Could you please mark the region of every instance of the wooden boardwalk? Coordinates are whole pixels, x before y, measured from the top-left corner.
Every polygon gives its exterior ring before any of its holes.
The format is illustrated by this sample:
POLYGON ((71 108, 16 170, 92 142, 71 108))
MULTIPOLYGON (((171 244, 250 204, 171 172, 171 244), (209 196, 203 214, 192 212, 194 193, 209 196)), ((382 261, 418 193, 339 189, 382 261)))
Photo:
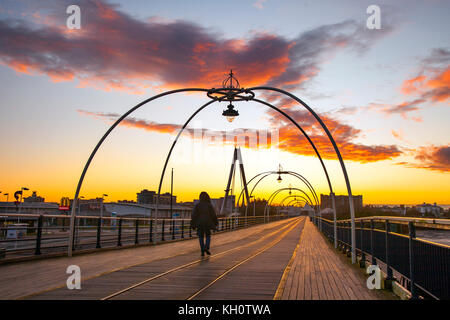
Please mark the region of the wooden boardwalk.
POLYGON ((199 257, 198 243, 196 239, 164 244, 157 246, 102 252, 75 257, 43 260, 0 267, 0 295, 2 299, 24 297, 31 299, 121 299, 171 299, 175 300, 188 299, 238 300, 243 299, 267 300, 272 299, 335 299, 339 300, 360 299, 393 299, 393 294, 382 291, 372 291, 366 288, 366 278, 360 269, 352 265, 344 255, 335 250, 306 217, 300 217, 225 233, 212 235, 212 256, 199 257), (80 264, 82 272, 81 290, 68 290, 65 283, 68 276, 64 271, 69 264, 80 264))
POLYGON ((280 299, 287 300, 364 300, 397 299, 392 293, 378 290, 369 290, 366 285, 366 278, 361 270, 356 265, 352 265, 346 257, 334 248, 309 220, 306 223, 299 242, 284 276, 284 280, 280 285, 278 294, 280 299))
MULTIPOLYGON (((168 260, 181 257, 187 261, 199 257, 198 240, 194 238, 188 240, 166 243, 154 246, 153 245, 134 248, 126 248, 117 250, 101 251, 69 257, 62 257, 0 265, 0 299, 16 299, 40 292, 51 290, 61 287, 65 287, 68 275, 65 271, 69 265, 78 265, 81 269, 82 286, 89 280, 121 270, 142 264, 160 260, 168 260)), ((287 224, 289 220, 283 220, 265 224, 257 225, 244 229, 228 232, 213 234, 212 239, 212 249, 216 250, 220 246, 227 248, 237 246, 242 242, 261 237, 265 234, 287 224)), ((67 290, 66 295, 71 291, 67 290)))

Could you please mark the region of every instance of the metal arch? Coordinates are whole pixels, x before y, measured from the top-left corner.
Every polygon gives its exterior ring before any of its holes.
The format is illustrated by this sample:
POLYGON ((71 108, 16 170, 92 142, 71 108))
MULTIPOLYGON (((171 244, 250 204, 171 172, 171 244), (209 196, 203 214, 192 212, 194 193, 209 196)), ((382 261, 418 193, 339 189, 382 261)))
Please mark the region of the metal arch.
POLYGON ((280 206, 283 206, 284 205, 284 201, 288 200, 287 199, 295 197, 296 199, 297 197, 305 200, 307 199, 301 195, 297 195, 299 194, 295 195, 289 195, 283 199, 280 203, 280 206))
POLYGON ((290 201, 287 205, 288 206, 292 204, 292 202, 296 201, 295 202, 297 203, 305 203, 306 205, 306 203, 303 199, 303 202, 302 201, 302 200, 294 199, 290 201))
MULTIPOLYGON (((315 152, 318 157, 324 171, 329 186, 330 192, 334 192, 333 191, 328 172, 321 156, 315 145, 309 136, 299 124, 290 116, 282 110, 269 103, 265 101, 255 98, 251 101, 255 101, 265 105, 277 111, 283 115, 291 121, 302 133, 307 139, 310 144, 313 148, 315 152)), ((253 89, 248 89, 251 90, 253 89)))
POLYGON ((130 114, 139 108, 147 103, 157 99, 161 97, 176 93, 187 92, 208 92, 210 89, 200 88, 183 88, 164 92, 151 97, 141 102, 133 107, 125 113, 118 119, 115 121, 98 142, 97 144, 91 153, 84 167, 78 182, 72 205, 71 215, 70 222, 70 231, 68 247, 68 256, 72 256, 74 237, 74 228, 76 211, 78 200, 79 193, 86 173, 94 156, 104 141, 116 126, 124 119, 130 114))
POLYGON ((279 193, 286 190, 296 190, 302 192, 307 197, 309 201, 308 202, 309 205, 313 206, 311 199, 309 197, 306 192, 299 188, 290 187, 292 188, 287 187, 285 188, 281 188, 273 192, 271 196, 270 196, 266 205, 266 206, 270 206, 271 204, 279 193))
POLYGON ((278 92, 283 94, 287 96, 296 101, 308 110, 312 114, 322 127, 331 142, 339 160, 346 184, 349 200, 349 204, 351 219, 351 246, 352 263, 356 263, 356 250, 355 246, 356 242, 355 223, 355 215, 354 206, 351 188, 350 183, 345 165, 343 159, 335 141, 327 127, 320 117, 304 102, 300 99, 294 95, 284 90, 277 88, 265 86, 258 87, 253 87, 246 90, 252 91, 257 90, 266 90, 278 92))
POLYGON ((305 204, 300 201, 295 201, 297 202, 293 203, 293 206, 297 205, 304 206, 304 205, 305 204))
MULTIPOLYGON (((328 172, 318 151, 314 144, 307 134, 295 120, 283 111, 271 104, 261 100, 254 98, 251 100, 265 105, 275 110, 280 113, 292 122, 305 136, 315 151, 322 165, 324 172, 325 173, 330 190, 332 193, 332 186, 329 177, 328 172)), ((208 91, 208 97, 218 100, 221 99, 228 101, 230 96, 234 96, 242 92, 252 92, 248 89, 235 89, 238 91, 234 91, 227 96, 222 96, 221 98, 217 98, 213 96, 209 96, 211 92, 215 92, 219 89, 212 89, 208 91)), ((156 211, 157 215, 158 209, 157 211, 160 196, 160 192, 158 192, 156 211)), ((166 159, 165 165, 167 165, 168 161, 170 158, 171 153, 170 151, 166 159)), ((173 149, 177 141, 175 140, 172 145, 171 150, 173 149)), ((161 176, 160 185, 162 185, 162 181, 164 176, 163 173, 161 176)), ((184 130, 184 126, 180 131, 179 134, 184 130)), ((191 116, 190 120, 185 124, 189 123, 193 116, 191 116)), ((198 110, 194 113, 196 114, 201 110, 198 110)), ((247 184, 251 182, 249 181, 247 184)))
MULTIPOLYGON (((301 189, 297 188, 291 188, 281 188, 273 192, 269 198, 268 199, 266 205, 264 209, 264 218, 267 212, 268 217, 270 213, 270 206, 272 202, 275 198, 281 191, 288 190, 296 190, 301 192, 306 195, 306 196, 309 200, 309 202, 306 202, 312 207, 313 207, 312 202, 308 195, 301 189)), ((314 212, 315 214, 315 209, 314 212)))
MULTIPOLYGON (((353 264, 356 260, 355 243, 355 236, 354 207, 352 199, 351 187, 346 169, 342 157, 336 144, 331 134, 326 126, 320 118, 309 106, 296 96, 288 92, 278 88, 261 86, 245 89, 234 89, 226 94, 224 100, 230 99, 234 99, 235 96, 247 101, 252 100, 266 105, 282 114, 292 122, 296 127, 302 131, 315 150, 324 169, 331 192, 332 190, 331 183, 322 159, 319 154, 315 146, 310 139, 296 121, 283 111, 264 101, 254 98, 253 90, 266 90, 278 92, 288 96, 296 101, 306 108, 316 119, 319 122, 326 133, 334 148, 340 162, 346 183, 349 199, 349 203, 351 218, 352 261, 353 264), (250 96, 239 97, 240 93, 250 94, 250 96)), ((123 115, 113 124, 99 141, 90 156, 84 168, 78 183, 73 202, 70 225, 70 232, 68 250, 68 255, 71 257, 72 253, 74 234, 75 210, 81 186, 88 168, 95 154, 103 142, 110 133, 124 118, 143 105, 162 96, 180 92, 197 91, 207 92, 208 96, 216 92, 221 93, 215 89, 195 88, 186 88, 182 89, 178 89, 161 93, 143 101, 131 109, 123 115)), ((216 101, 218 97, 214 97, 213 100, 216 101)), ((336 221, 335 228, 336 230, 336 221)))
MULTIPOLYGON (((315 193, 315 191, 309 183, 310 182, 305 182, 303 179, 298 176, 297 175, 285 172, 287 174, 289 174, 298 178, 303 182, 305 183, 312 195, 315 201, 317 207, 319 204, 318 199, 315 193)), ((254 186, 251 193, 252 194, 258 183, 264 179, 266 177, 270 175, 268 174, 258 180, 258 181, 254 186)), ((278 174, 280 172, 275 172, 275 174, 278 174)), ((311 199, 311 205, 313 205, 311 199)), ((305 180, 307 181, 306 178, 305 180)))
MULTIPOLYGON (((299 173, 292 171, 269 171, 262 173, 258 174, 251 179, 247 184, 248 186, 252 180, 257 177, 263 174, 266 174, 258 180, 253 187, 250 194, 251 196, 257 185, 265 178, 270 175, 275 174, 287 174, 296 177, 306 184, 309 190, 313 196, 317 206, 319 205, 319 203, 317 195, 313 187, 309 181, 299 173)), ((238 205, 243 193, 243 191, 242 190, 237 201, 238 205)))

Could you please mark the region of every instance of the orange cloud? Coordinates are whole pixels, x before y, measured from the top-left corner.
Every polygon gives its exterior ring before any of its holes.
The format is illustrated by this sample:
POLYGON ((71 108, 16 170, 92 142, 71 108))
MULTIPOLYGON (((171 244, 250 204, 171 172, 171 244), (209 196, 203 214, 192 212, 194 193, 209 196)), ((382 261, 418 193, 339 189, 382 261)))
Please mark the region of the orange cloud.
POLYGON ((166 21, 155 19, 142 21, 120 10, 119 6, 100 0, 81 0, 76 3, 84 10, 81 30, 70 30, 65 27, 64 12, 70 0, 58 1, 51 9, 55 12, 37 12, 33 28, 23 21, 0 20, 0 62, 22 73, 46 74, 54 81, 79 81, 81 87, 88 86, 104 90, 124 90, 131 93, 144 93, 148 87, 165 88, 194 86, 219 87, 229 68, 234 70, 243 86, 270 85, 281 87, 288 90, 300 87, 309 81, 319 73, 321 63, 340 50, 366 50, 376 39, 389 33, 390 27, 386 24, 384 31, 370 37, 364 35, 367 31, 354 21, 347 21, 330 25, 324 25, 300 34, 290 40, 280 35, 265 33, 254 33, 249 37, 228 39, 197 24, 180 20, 166 21))
POLYGON ((401 92, 404 94, 410 94, 418 92, 419 89, 416 86, 421 84, 426 78, 426 76, 422 75, 421 75, 414 78, 405 80, 404 81, 402 85, 401 92))
MULTIPOLYGON (((272 130, 236 129, 230 132, 186 128, 184 134, 193 139, 208 139, 211 144, 237 144, 242 147, 253 148, 269 148, 277 141, 273 140, 273 130, 278 130, 278 149, 300 155, 315 156, 315 152, 301 132, 289 122, 280 115, 273 113, 271 117, 272 130)), ((331 132, 344 159, 364 163, 391 159, 402 154, 396 145, 386 146, 382 145, 374 146, 369 146, 352 142, 360 135, 361 130, 354 128, 326 115, 320 115, 331 132)), ((337 159, 336 154, 328 138, 310 115, 305 111, 296 111, 288 110, 291 116, 298 121, 308 134, 324 159, 337 159)), ((177 134, 182 125, 174 124, 162 124, 146 120, 131 118, 126 118, 121 122, 121 126, 141 129, 153 132, 177 134)), ((118 118, 119 114, 103 113, 95 113, 79 110, 80 114, 85 115, 112 122, 118 118)))
MULTIPOLYGON (((420 75, 404 80, 401 87, 401 92, 407 96, 415 96, 412 100, 408 100, 397 104, 371 104, 370 107, 371 108, 389 115, 392 114, 399 114, 406 119, 408 119, 408 113, 419 110, 430 103, 440 103, 448 101, 450 97, 450 69, 449 65, 450 59, 450 51, 442 48, 433 50, 430 56, 423 60, 424 68, 420 75)), ((412 121, 421 122, 421 117, 411 117, 412 121)))
POLYGON ((444 172, 450 172, 450 145, 438 146, 430 145, 432 146, 427 146, 418 148, 415 152, 415 159, 420 162, 413 163, 409 162, 403 162, 397 163, 411 168, 419 168, 437 171, 444 172))

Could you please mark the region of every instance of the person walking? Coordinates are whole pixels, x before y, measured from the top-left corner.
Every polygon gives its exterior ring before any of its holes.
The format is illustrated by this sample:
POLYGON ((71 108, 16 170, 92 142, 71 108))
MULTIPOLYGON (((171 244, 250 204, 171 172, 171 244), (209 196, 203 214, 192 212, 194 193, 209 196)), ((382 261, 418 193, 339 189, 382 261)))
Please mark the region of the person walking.
POLYGON ((216 229, 218 224, 218 220, 214 209, 212 205, 211 200, 209 196, 206 192, 201 192, 199 198, 200 201, 195 206, 192 213, 191 220, 191 226, 194 230, 197 229, 197 234, 198 234, 201 252, 201 256, 204 256, 205 252, 209 255, 211 254, 209 250, 210 249, 211 233, 211 229, 216 229))

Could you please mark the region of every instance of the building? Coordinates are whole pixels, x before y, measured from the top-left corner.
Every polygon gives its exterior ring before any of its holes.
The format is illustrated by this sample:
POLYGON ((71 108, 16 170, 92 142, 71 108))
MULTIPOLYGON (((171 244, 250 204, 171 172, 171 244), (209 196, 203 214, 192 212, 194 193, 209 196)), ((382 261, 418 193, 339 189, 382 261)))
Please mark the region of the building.
MULTIPOLYGON (((350 213, 349 204, 349 199, 347 195, 335 195, 336 214, 338 215, 350 213)), ((362 195, 353 195, 353 201, 355 213, 361 212, 363 208, 363 204, 362 195)), ((330 195, 325 195, 321 194, 321 208, 322 210, 326 208, 332 208, 332 201, 330 195)))
POLYGON ((43 197, 37 196, 37 192, 35 191, 33 191, 31 196, 23 198, 23 202, 30 203, 34 203, 45 202, 45 199, 43 197))
POLYGON ((442 208, 434 203, 434 205, 423 203, 423 204, 415 206, 414 209, 416 209, 418 211, 423 215, 427 214, 431 214, 435 216, 435 217, 439 217, 441 216, 441 212, 443 212, 443 208, 442 208))
MULTIPOLYGON (((156 204, 157 199, 158 195, 155 191, 150 191, 146 189, 144 189, 139 193, 137 193, 137 203, 140 204, 156 204)), ((160 194, 159 200, 159 204, 165 204, 170 205, 171 201, 171 197, 170 193, 167 192, 163 194, 160 194)), ((172 196, 172 204, 175 205, 176 203, 176 196, 172 196)))
MULTIPOLYGON (((224 210, 223 214, 229 214, 235 211, 235 195, 229 195, 225 204, 224 210)), ((211 198, 211 202, 218 216, 220 213, 222 204, 224 200, 224 196, 220 198, 211 198)), ((198 203, 200 201, 197 199, 193 201, 194 205, 198 203)))
POLYGON ((152 204, 154 203, 153 200, 156 193, 155 191, 150 191, 146 189, 144 189, 139 193, 137 193, 137 203, 140 204, 152 204))

